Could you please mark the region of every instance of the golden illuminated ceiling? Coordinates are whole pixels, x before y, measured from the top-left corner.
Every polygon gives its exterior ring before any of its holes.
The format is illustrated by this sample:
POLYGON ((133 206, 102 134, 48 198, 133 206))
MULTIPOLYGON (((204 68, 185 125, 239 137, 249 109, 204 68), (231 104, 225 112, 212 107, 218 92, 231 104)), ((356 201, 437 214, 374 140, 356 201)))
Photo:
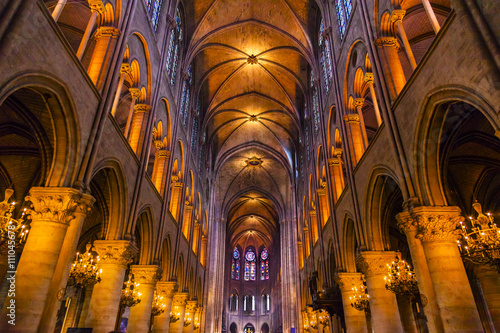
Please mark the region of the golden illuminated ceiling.
POLYGON ((278 227, 278 221, 291 201, 290 192, 299 140, 305 92, 308 86, 309 65, 313 57, 311 37, 315 23, 316 7, 309 1, 275 0, 195 0, 186 4, 186 22, 194 22, 186 28, 190 37, 187 58, 188 62, 194 61, 196 91, 200 97, 204 112, 203 130, 209 147, 211 163, 217 175, 216 194, 221 215, 228 217, 228 233, 235 242, 252 235, 264 242, 271 242, 278 227), (246 162, 253 157, 261 159, 255 166, 246 162))

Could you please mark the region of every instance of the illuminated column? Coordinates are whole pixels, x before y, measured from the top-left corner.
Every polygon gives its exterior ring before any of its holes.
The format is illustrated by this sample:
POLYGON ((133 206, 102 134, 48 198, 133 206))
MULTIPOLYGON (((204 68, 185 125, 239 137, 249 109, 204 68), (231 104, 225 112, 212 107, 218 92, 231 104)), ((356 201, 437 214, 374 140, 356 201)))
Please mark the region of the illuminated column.
POLYGON ((440 333, 444 332, 441 320, 439 313, 439 309, 436 298, 423 247, 421 241, 416 238, 417 232, 417 224, 409 212, 400 212, 396 217, 400 230, 405 233, 412 260, 413 267, 417 278, 419 291, 427 298, 428 304, 424 310, 427 318, 427 324, 430 332, 436 332, 440 333))
POLYGON ((298 243, 298 251, 299 259, 298 257, 299 263, 299 269, 302 269, 304 265, 304 259, 303 250, 303 246, 302 241, 299 240, 297 243, 298 243))
POLYGON ((416 61, 410 45, 405 31, 402 22, 402 20, 406 12, 403 10, 394 10, 391 14, 390 18, 391 22, 395 23, 397 30, 402 41, 409 61, 414 71, 417 66, 416 61))
POLYGON ((310 245, 309 230, 307 226, 307 222, 305 222, 305 227, 303 228, 304 234, 306 258, 307 259, 310 255, 311 248, 310 245))
POLYGON ((430 274, 445 332, 482 332, 482 326, 464 266, 458 249, 457 242, 458 237, 456 228, 459 221, 463 220, 458 207, 435 206, 422 206, 413 208, 412 215, 418 226, 418 237, 422 243, 430 274))
POLYGON ((143 129, 145 119, 151 108, 149 105, 143 104, 136 104, 134 109, 130 131, 130 135, 128 137, 129 142, 131 147, 135 153, 138 153, 139 145, 140 140, 143 129))
POLYGON ((102 270, 101 277, 101 282, 95 285, 92 294, 89 311, 85 327, 93 327, 93 333, 107 333, 114 330, 119 309, 121 291, 123 286, 126 268, 138 251, 136 247, 127 240, 96 240, 94 243, 94 249, 100 257, 99 264, 102 270))
POLYGON ((362 108, 364 104, 365 100, 364 98, 356 98, 354 101, 354 106, 356 109, 357 113, 359 117, 361 132, 363 140, 364 147, 365 151, 368 146, 368 140, 367 136, 366 127, 364 120, 363 112, 362 108))
POLYGON ((316 244, 317 241, 319 236, 318 230, 317 217, 316 209, 311 209, 309 213, 310 215, 310 219, 312 231, 312 239, 313 237, 312 245, 316 244))
POLYGON ((328 159, 328 165, 330 169, 330 174, 333 178, 335 202, 339 199, 342 193, 345 186, 345 181, 343 172, 342 161, 342 149, 336 147, 334 154, 337 156, 332 158, 328 159))
POLYGON ((159 141, 161 142, 156 143, 156 148, 158 149, 155 155, 154 168, 153 166, 152 180, 159 193, 163 196, 164 193, 165 183, 167 179, 167 172, 166 172, 168 164, 168 160, 170 156, 170 151, 162 149, 163 147, 163 142, 159 141))
POLYGON ((392 98, 396 97, 405 85, 406 81, 400 59, 398 53, 400 46, 395 37, 383 37, 375 40, 375 45, 382 48, 386 60, 387 70, 391 76, 386 78, 386 82, 391 83, 388 86, 390 90, 392 98))
POLYGON ((405 333, 418 333, 418 332, 413 312, 412 303, 412 296, 404 294, 402 295, 397 295, 398 302, 400 315, 403 327, 405 333))
POLYGON ((364 142, 360 123, 360 119, 358 114, 347 114, 343 118, 347 125, 348 139, 352 148, 352 157, 356 164, 361 158, 364 152, 364 142))
POLYGON ((364 77, 364 82, 368 83, 371 97, 374 108, 376 118, 378 126, 380 126, 382 122, 382 120, 379 109, 377 97, 374 88, 373 80, 374 81, 373 73, 371 73, 367 72, 364 77))
POLYGON ((440 29, 440 25, 435 14, 431 4, 429 0, 422 0, 422 3, 428 16, 434 31, 436 34, 438 33, 440 29))
POLYGON ((125 76, 131 74, 131 66, 127 63, 122 63, 120 71, 120 79, 118 84, 117 91, 116 91, 113 103, 111 110, 111 114, 115 117, 117 107, 121 96, 122 90, 124 84, 125 76))
POLYGON ((104 13, 104 6, 102 0, 89 0, 89 4, 91 11, 91 16, 88 23, 82 39, 76 54, 76 55, 80 61, 86 48, 88 42, 92 31, 95 25, 96 21, 98 15, 104 13))
POLYGON ((110 61, 112 50, 114 46, 116 39, 120 35, 120 30, 113 27, 99 27, 97 30, 95 35, 96 43, 88 69, 88 73, 90 77, 98 89, 100 89, 102 85, 104 75, 102 75, 105 71, 110 61))
POLYGON ((172 179, 171 190, 170 207, 170 211, 175 220, 178 222, 179 217, 179 213, 181 202, 182 195, 183 183, 179 182, 179 177, 173 174, 172 179))
POLYGON ((84 216, 94 200, 90 195, 81 194, 77 189, 58 187, 33 187, 25 201, 31 201, 33 209, 29 213, 32 219, 30 232, 15 274, 15 294, 5 300, 0 327, 1 332, 36 332, 42 320, 47 301, 53 294, 57 295, 58 290, 53 287, 57 285, 64 279, 65 268, 69 271, 69 267, 61 267, 62 263, 69 258, 72 258, 74 253, 62 253, 62 249, 67 250, 67 239, 73 237, 75 230, 80 228, 84 216), (7 306, 11 306, 14 299, 15 309, 15 326, 8 323, 11 318, 6 316, 12 312, 7 306))
POLYGON ((335 279, 341 290, 344 315, 346 329, 346 333, 367 333, 368 331, 365 313, 364 311, 359 311, 351 306, 351 298, 354 296, 353 287, 359 288, 363 284, 362 273, 338 273, 335 279))
POLYGON ((138 289, 141 294, 141 301, 136 305, 130 308, 130 313, 127 328, 130 332, 139 333, 149 333, 151 316, 152 304, 154 296, 155 284, 161 275, 161 271, 157 265, 132 265, 131 270, 134 277, 134 281, 139 284, 138 289))
POLYGON ((68 0, 58 0, 58 2, 52 14, 53 19, 57 22, 59 17, 62 12, 67 1, 68 0))
POLYGON ((197 255, 198 251, 200 227, 200 223, 197 221, 196 220, 194 226, 193 241, 192 248, 195 255, 197 255))
POLYGON ((200 258, 200 262, 205 268, 206 264, 206 257, 207 245, 208 241, 206 236, 204 235, 202 235, 201 245, 200 258))
POLYGON ((372 322, 372 326, 375 333, 398 332, 404 333, 401 321, 396 297, 393 293, 385 288, 385 282, 384 278, 388 272, 387 264, 393 262, 396 256, 396 252, 390 251, 363 251, 356 259, 356 264, 365 276, 370 302, 370 307, 372 322))
POLYGON ((183 333, 193 333, 194 329, 194 318, 196 313, 197 305, 197 301, 188 301, 187 303, 184 318, 185 316, 185 321, 184 326, 183 333))
POLYGON ((188 203, 190 202, 186 201, 186 203, 184 207, 183 222, 182 228, 184 236, 185 236, 188 241, 189 241, 191 228, 191 223, 193 212, 193 206, 188 203))
POLYGON ((329 209, 328 200, 326 189, 326 182, 322 182, 321 186, 323 186, 321 188, 317 190, 318 200, 320 212, 321 224, 322 227, 326 224, 330 215, 329 209))
POLYGON ((178 286, 176 282, 158 282, 156 285, 157 295, 164 297, 162 300, 165 305, 164 312, 154 318, 153 333, 168 333, 170 325, 170 314, 172 310, 172 305, 174 294, 178 290, 178 286))
POLYGON ((487 305, 490 316, 497 332, 500 332, 500 275, 497 270, 494 266, 480 265, 474 267, 474 273, 479 281, 483 291, 483 295, 487 305))
POLYGON ((131 95, 132 99, 131 103, 127 117, 126 128, 125 126, 124 134, 127 139, 129 139, 130 132, 135 109, 137 101, 141 98, 142 94, 141 90, 138 88, 129 88, 129 91, 131 95))
POLYGON ((170 323, 170 333, 182 333, 184 328, 184 319, 186 311, 186 303, 189 296, 189 293, 175 293, 174 296, 172 306, 172 315, 179 319, 176 321, 170 323))

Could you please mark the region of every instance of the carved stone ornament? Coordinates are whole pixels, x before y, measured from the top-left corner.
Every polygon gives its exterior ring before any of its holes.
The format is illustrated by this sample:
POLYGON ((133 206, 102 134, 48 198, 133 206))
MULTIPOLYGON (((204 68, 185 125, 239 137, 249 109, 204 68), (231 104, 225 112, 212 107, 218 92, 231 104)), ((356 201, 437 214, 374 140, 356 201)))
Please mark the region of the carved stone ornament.
POLYGON ((165 150, 161 149, 163 150, 159 150, 158 155, 159 157, 163 157, 168 158, 170 157, 170 151, 165 150))
POLYGON ((94 243, 94 251, 96 251, 100 258, 100 265, 111 264, 126 266, 131 263, 134 257, 138 252, 138 250, 135 245, 134 245, 127 240, 113 240, 109 241, 105 240, 96 240, 94 243))
POLYGON ((382 37, 380 38, 375 40, 374 44, 377 46, 382 47, 393 47, 399 50, 400 48, 400 46, 396 38, 394 37, 382 37))
POLYGON ((156 287, 156 291, 158 295, 168 298, 173 298, 174 294, 178 291, 178 284, 174 281, 169 281, 167 282, 157 282, 156 287))
POLYGON ((90 210, 95 200, 91 195, 81 193, 77 190, 72 188, 52 187, 35 187, 30 190, 29 195, 24 199, 32 203, 31 208, 27 211, 34 221, 47 221, 68 224, 75 218, 75 214, 82 214, 86 215, 90 210))
POLYGON ((360 122, 360 119, 358 114, 348 114, 343 117, 344 121, 347 123, 353 122, 358 123, 360 122))
POLYGON ((129 88, 129 91, 133 99, 134 97, 137 101, 137 99, 141 98, 142 94, 141 90, 139 88, 135 88, 131 87, 133 88, 129 88))
POLYGON ((339 164, 339 162, 338 158, 334 157, 336 158, 332 158, 328 159, 328 165, 331 166, 335 166, 339 164))
POLYGON ((150 111, 151 107, 150 105, 144 104, 136 104, 134 107, 134 113, 138 113, 142 112, 147 113, 150 111))
POLYGON ((110 37, 115 38, 119 36, 120 34, 120 30, 116 28, 112 27, 110 27, 102 26, 97 29, 95 36, 95 38, 106 37, 110 37))
POLYGON ((104 14, 105 10, 105 8, 102 0, 90 0, 88 1, 91 11, 96 12, 97 12, 100 14, 104 14))
POLYGON ((386 275, 388 270, 387 268, 387 264, 393 262, 397 254, 397 253, 393 251, 363 251, 356 259, 356 265, 359 270, 367 277, 386 275))
POLYGON ((403 19, 406 13, 406 11, 401 9, 396 9, 398 10, 393 10, 393 11, 390 16, 390 21, 394 23, 400 21, 403 19))
POLYGON ((417 231, 418 227, 416 222, 413 218, 409 212, 402 212, 398 214, 397 213, 396 217, 399 229, 405 234, 412 231, 417 231))
POLYGON ((186 313, 194 313, 196 311, 198 303, 196 302, 198 301, 187 301, 186 309, 186 313))
POLYGON ((122 63, 120 70, 120 73, 124 75, 126 74, 130 74, 131 72, 131 67, 129 63, 122 63))
POLYGON ((161 270, 158 266, 154 265, 132 265, 131 268, 132 273, 134 276, 134 281, 141 284, 155 284, 161 277, 161 270))
POLYGON ((373 73, 369 72, 366 72, 364 78, 364 82, 371 83, 373 83, 374 79, 374 77, 373 73))
POLYGON ((417 239, 421 239, 422 243, 431 242, 451 242, 455 243, 459 236, 459 232, 457 228, 460 222, 464 220, 463 216, 460 215, 461 210, 457 207, 439 206, 421 206, 413 209, 411 214, 417 225, 418 229, 417 239))
POLYGON ((359 286, 363 284, 363 275, 360 273, 338 273, 335 277, 335 281, 336 283, 339 287, 342 293, 347 292, 352 292, 352 288, 355 287, 359 288, 359 286))
POLYGON ((187 293, 175 293, 173 299, 172 307, 173 306, 184 307, 186 304, 189 297, 189 294, 187 293))

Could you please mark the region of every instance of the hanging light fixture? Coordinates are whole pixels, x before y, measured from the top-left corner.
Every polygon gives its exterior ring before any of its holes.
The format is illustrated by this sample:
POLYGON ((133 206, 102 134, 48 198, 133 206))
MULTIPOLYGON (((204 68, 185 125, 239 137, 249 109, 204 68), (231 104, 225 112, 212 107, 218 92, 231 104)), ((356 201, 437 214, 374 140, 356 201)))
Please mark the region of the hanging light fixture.
POLYGON ((359 287, 354 287, 352 288, 353 294, 354 295, 350 297, 352 307, 359 311, 369 311, 369 296, 367 292, 366 291, 366 286, 362 285, 358 288, 359 287))
POLYGON ((325 327, 329 325, 329 315, 327 311, 320 309, 322 310, 318 310, 318 322, 324 326, 325 327))
POLYGON ((159 296, 155 289, 154 296, 154 297, 152 305, 152 313, 151 311, 152 316, 157 316, 163 313, 165 310, 166 305, 163 302, 163 296, 159 296))
POLYGON ((0 204, 0 245, 10 240, 14 240, 15 247, 21 247, 26 241, 28 235, 29 229, 28 216, 26 212, 26 208, 24 208, 19 219, 14 219, 13 214, 16 207, 16 202, 8 202, 15 191, 9 188, 5 192, 4 200, 0 204))
POLYGON ((178 321, 180 318, 180 316, 181 314, 178 306, 174 306, 170 314, 170 323, 174 323, 178 321))
POLYGON ((140 303, 141 299, 140 300, 141 293, 137 291, 140 284, 135 282, 132 282, 132 275, 130 272, 129 276, 129 280, 124 283, 125 285, 123 289, 122 290, 120 300, 120 305, 124 307, 132 307, 140 303))
POLYGON ((387 264, 388 270, 388 275, 384 277, 386 290, 387 289, 397 295, 405 294, 410 295, 418 295, 419 291, 417 283, 416 276, 414 272, 409 264, 403 260, 400 260, 397 255, 396 258, 391 264, 387 264))
POLYGON ((468 260, 474 263, 479 264, 495 265, 500 273, 500 230, 494 221, 493 217, 489 212, 485 215, 483 214, 481 204, 476 201, 473 205, 474 210, 478 213, 477 218, 469 217, 469 223, 460 222, 460 240, 457 241, 459 249, 463 259, 468 260))
POLYGON ((86 252, 82 254, 76 252, 76 258, 71 268, 69 277, 68 282, 68 286, 90 287, 101 281, 101 277, 102 269, 100 269, 98 265, 99 261, 99 256, 94 257, 91 251, 92 246, 90 243, 86 245, 86 252))

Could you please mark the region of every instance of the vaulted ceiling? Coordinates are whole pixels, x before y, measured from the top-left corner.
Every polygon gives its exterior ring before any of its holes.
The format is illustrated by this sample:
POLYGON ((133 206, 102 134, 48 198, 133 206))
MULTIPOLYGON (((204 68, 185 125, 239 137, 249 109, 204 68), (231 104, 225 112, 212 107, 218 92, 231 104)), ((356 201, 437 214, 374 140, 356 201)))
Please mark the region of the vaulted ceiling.
POLYGON ((317 10, 314 1, 295 0, 188 0, 186 4, 186 15, 188 41, 187 62, 194 62, 195 87, 204 111, 203 129, 205 133, 211 166, 217 175, 215 192, 219 213, 228 219, 228 232, 231 242, 249 242, 249 237, 255 241, 270 244, 276 235, 279 219, 291 203, 291 188, 295 171, 294 167, 301 133, 301 121, 305 97, 308 88, 310 67, 314 65, 312 39, 315 30, 317 10))

